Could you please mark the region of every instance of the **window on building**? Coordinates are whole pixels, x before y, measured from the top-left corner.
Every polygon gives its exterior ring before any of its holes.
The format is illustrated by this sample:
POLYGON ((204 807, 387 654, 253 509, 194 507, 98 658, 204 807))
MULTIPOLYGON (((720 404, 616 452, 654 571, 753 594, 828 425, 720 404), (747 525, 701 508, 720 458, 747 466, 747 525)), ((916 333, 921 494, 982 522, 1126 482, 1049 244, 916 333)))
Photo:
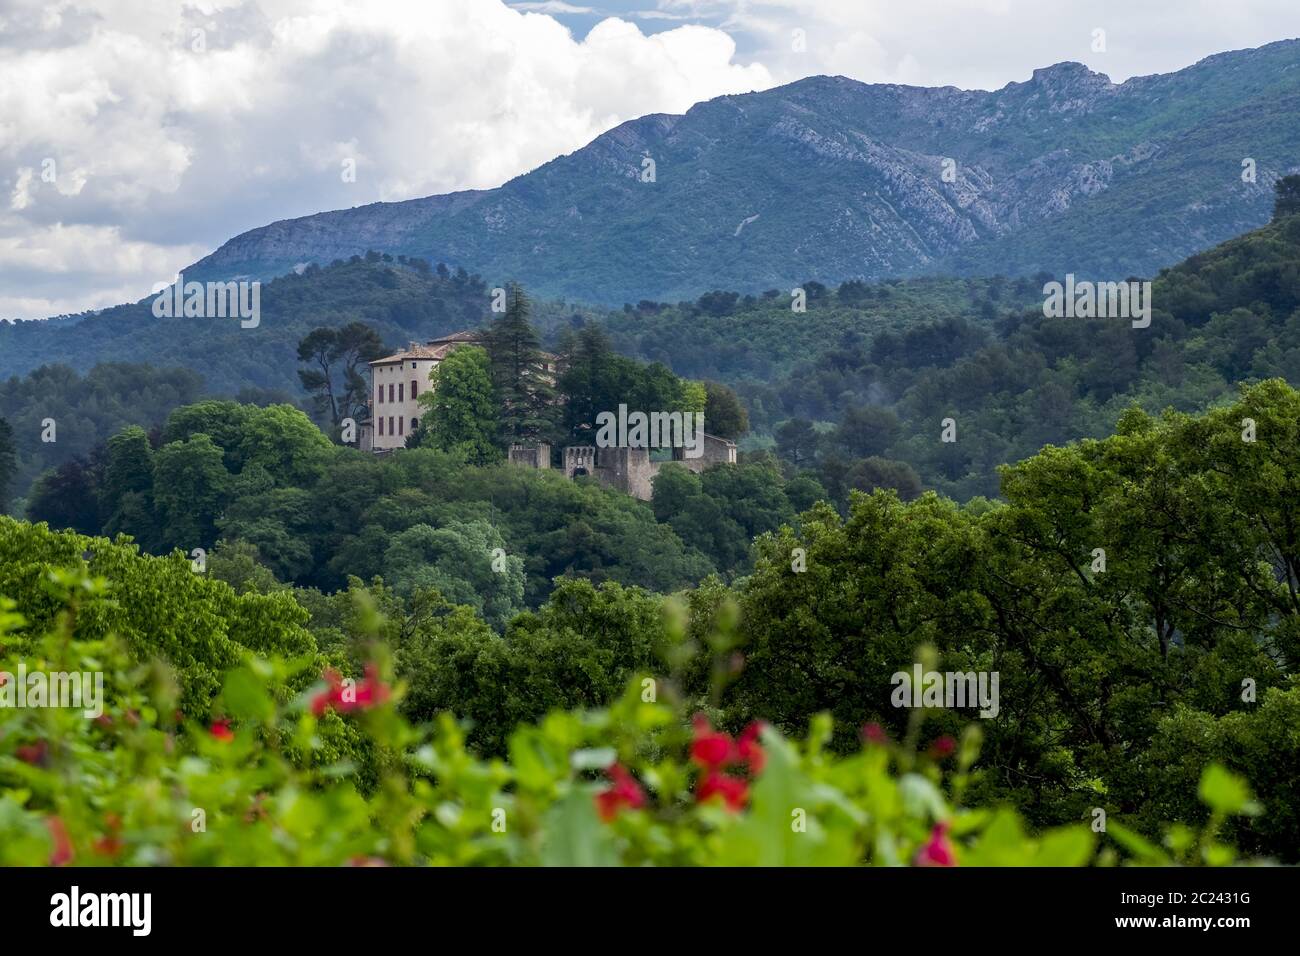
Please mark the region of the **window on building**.
POLYGON ((377 393, 378 399, 377 404, 384 404, 384 389, 382 383, 378 385, 377 393))
POLYGON ((418 425, 418 418, 412 417, 412 430, 413 432, 417 429, 418 425))
POLYGON ((402 416, 398 416, 397 422, 398 426, 398 434, 400 435, 404 434, 404 419, 402 416))
POLYGON ((418 394, 417 380, 412 378, 410 392, 412 400, 416 398, 418 394))
POLYGON ((388 421, 389 435, 391 436, 395 435, 394 426, 394 420, 393 416, 389 416, 388 421))
POLYGON ((389 383, 388 388, 388 400, 390 403, 394 402, 395 387, 393 383, 389 383))
POLYGON ((399 402, 404 401, 404 383, 399 383, 397 397, 399 402))
POLYGON ((385 433, 384 428, 384 419, 381 415, 378 420, 378 435, 382 437, 385 433))

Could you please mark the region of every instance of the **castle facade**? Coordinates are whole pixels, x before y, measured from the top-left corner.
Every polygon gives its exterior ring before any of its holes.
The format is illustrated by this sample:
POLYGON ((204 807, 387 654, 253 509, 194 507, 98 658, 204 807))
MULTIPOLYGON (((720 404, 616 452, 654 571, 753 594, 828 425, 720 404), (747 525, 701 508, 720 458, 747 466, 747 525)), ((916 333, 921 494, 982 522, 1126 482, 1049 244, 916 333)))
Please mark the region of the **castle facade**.
MULTIPOLYGON (((371 363, 370 419, 360 424, 360 448, 383 454, 404 447, 406 439, 418 425, 422 410, 417 398, 433 387, 432 376, 439 364, 457 347, 482 344, 481 332, 463 331, 421 344, 412 342, 405 349, 371 363)), ((646 501, 652 499, 652 479, 669 460, 652 460, 649 447, 573 445, 563 448, 561 469, 566 478, 591 476, 604 485, 646 501)), ((701 455, 687 458, 683 448, 673 448, 671 461, 697 473, 715 464, 736 464, 736 442, 703 433, 701 455)), ((552 447, 547 443, 513 444, 508 451, 508 461, 516 466, 552 471, 552 447)), ((559 371, 556 357, 543 352, 546 372, 556 377, 559 371)))

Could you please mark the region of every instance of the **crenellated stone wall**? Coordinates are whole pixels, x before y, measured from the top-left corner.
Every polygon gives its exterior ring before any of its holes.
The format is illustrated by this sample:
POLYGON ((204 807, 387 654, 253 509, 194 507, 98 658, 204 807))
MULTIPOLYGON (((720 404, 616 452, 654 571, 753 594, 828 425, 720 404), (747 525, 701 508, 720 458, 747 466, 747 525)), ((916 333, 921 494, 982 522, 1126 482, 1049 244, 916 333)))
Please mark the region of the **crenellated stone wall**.
POLYGON ((508 451, 508 461, 512 464, 544 470, 549 470, 551 466, 551 446, 546 443, 539 443, 534 445, 512 444, 508 451))
MULTIPOLYGON (((592 476, 602 484, 643 500, 652 500, 653 479, 665 462, 650 461, 650 450, 643 447, 625 447, 600 448, 593 446, 569 446, 563 450, 563 474, 568 479, 583 476, 592 476)), ((672 462, 698 473, 716 464, 735 464, 737 459, 736 442, 705 434, 703 452, 698 458, 686 458, 683 449, 674 449, 672 462)), ((511 463, 526 467, 549 468, 550 448, 543 444, 538 446, 512 445, 507 456, 511 463)))

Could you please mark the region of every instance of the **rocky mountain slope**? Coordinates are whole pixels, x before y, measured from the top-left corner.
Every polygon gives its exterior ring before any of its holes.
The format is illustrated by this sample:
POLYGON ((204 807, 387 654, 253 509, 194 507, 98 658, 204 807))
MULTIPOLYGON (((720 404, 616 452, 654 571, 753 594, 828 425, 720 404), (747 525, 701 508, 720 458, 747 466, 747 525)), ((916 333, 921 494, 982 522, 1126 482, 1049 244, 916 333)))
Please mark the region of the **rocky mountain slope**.
POLYGON ((324 263, 371 249, 417 256, 480 272, 492 283, 516 277, 538 293, 606 303, 693 297, 712 287, 754 291, 815 279, 827 282, 922 274, 1071 272, 1103 278, 1147 274, 1268 220, 1274 178, 1300 168, 1300 41, 1216 55, 1177 73, 1133 78, 1119 85, 1077 63, 1056 64, 995 92, 864 84, 841 77, 814 77, 764 92, 723 97, 699 104, 681 116, 651 115, 623 124, 581 149, 494 189, 371 205, 278 222, 235 237, 185 272, 192 278, 272 277, 308 262, 324 263), (1242 181, 1243 160, 1254 162, 1255 182, 1242 181))

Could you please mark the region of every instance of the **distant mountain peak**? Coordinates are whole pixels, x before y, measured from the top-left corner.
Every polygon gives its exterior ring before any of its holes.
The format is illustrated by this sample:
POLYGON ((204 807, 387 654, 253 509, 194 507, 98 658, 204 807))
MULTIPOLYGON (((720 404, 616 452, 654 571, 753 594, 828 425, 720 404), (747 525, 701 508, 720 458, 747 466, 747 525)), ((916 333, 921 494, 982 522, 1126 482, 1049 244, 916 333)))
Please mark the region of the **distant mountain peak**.
POLYGON ((1300 42, 1288 41, 1215 56, 1179 72, 1120 82, 1073 60, 1035 69, 1029 79, 992 91, 861 83, 843 76, 815 76, 761 92, 728 95, 697 104, 683 115, 651 114, 623 123, 587 144, 499 187, 320 214, 245 232, 185 271, 195 278, 272 277, 306 261, 324 264, 372 249, 422 258, 481 273, 492 285, 515 278, 543 294, 601 303, 692 298, 715 287, 755 292, 815 279, 824 282, 938 273, 1053 272, 1100 276, 1146 274, 1268 220, 1273 178, 1297 168, 1300 157, 1300 42), (1256 160, 1257 182, 1242 183, 1237 164, 1243 155, 1256 160))

